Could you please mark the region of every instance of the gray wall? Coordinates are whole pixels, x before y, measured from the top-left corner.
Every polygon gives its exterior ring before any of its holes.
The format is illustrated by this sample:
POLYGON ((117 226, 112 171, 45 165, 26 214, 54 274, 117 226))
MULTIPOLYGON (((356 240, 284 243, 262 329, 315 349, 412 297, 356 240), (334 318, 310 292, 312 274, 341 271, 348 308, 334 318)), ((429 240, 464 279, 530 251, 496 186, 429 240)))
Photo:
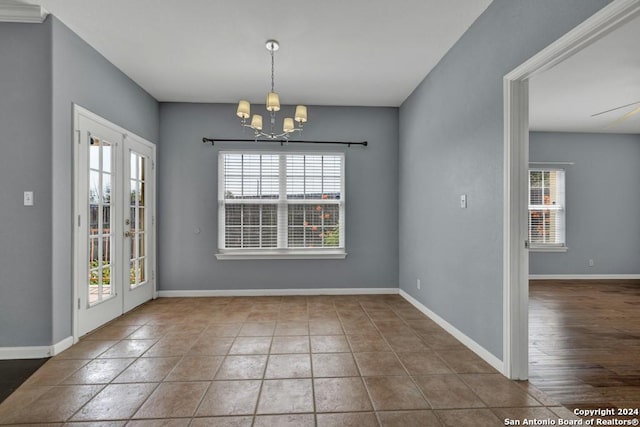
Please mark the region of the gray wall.
POLYGON ((497 357, 502 359, 503 343, 502 251, 503 207, 503 76, 607 4, 605 0, 495 0, 400 107, 399 165, 400 215, 400 287, 497 357), (459 208, 459 195, 468 194, 468 209, 459 208), (422 290, 416 288, 416 278, 422 279, 422 290))
POLYGON ((72 218, 73 194, 72 189, 73 175, 72 162, 73 158, 72 139, 73 119, 72 115, 73 103, 80 105, 110 121, 153 142, 158 140, 159 120, 159 106, 156 100, 58 20, 53 18, 52 46, 53 104, 53 148, 52 199, 53 245, 51 250, 53 265, 51 276, 53 292, 53 343, 72 334, 71 302, 72 298, 72 218))
POLYGON ((569 251, 552 253, 530 252, 530 274, 640 274, 640 192, 636 190, 640 184, 640 135, 565 133, 531 132, 530 137, 530 161, 548 162, 552 161, 575 162, 566 166, 566 237, 569 251), (594 259, 594 267, 588 267, 588 259, 594 259))
POLYGON ((397 287, 398 269, 398 199, 397 195, 398 185, 398 110, 393 108, 331 107, 309 107, 309 120, 302 139, 337 140, 369 140, 369 147, 319 146, 302 146, 296 143, 286 147, 286 151, 315 150, 344 151, 346 156, 346 242, 348 255, 345 260, 295 260, 217 261, 214 255, 217 250, 217 154, 220 149, 281 149, 278 144, 259 146, 253 143, 217 143, 214 147, 200 143, 202 137, 252 138, 249 130, 243 132, 235 115, 235 104, 193 104, 161 103, 161 132, 158 154, 159 209, 158 214, 159 254, 159 290, 320 288, 397 287), (201 230, 200 234, 193 233, 197 227, 201 230))
POLYGON ((0 23, 0 152, 0 347, 51 345, 72 334, 71 302, 72 294, 72 214, 73 197, 72 104, 77 103, 115 123, 152 141, 158 140, 158 103, 132 81, 54 17, 50 16, 43 24, 22 24, 0 23), (35 192, 35 207, 22 207, 22 193, 27 189, 35 192))
POLYGON ((51 265, 51 192, 50 187, 51 167, 51 105, 49 101, 51 93, 51 55, 50 44, 51 24, 49 20, 43 25, 29 24, 0 23, 0 347, 20 345, 42 345, 51 342, 51 294, 50 277, 51 265), (34 191, 35 206, 23 207, 23 192, 27 190, 34 191))

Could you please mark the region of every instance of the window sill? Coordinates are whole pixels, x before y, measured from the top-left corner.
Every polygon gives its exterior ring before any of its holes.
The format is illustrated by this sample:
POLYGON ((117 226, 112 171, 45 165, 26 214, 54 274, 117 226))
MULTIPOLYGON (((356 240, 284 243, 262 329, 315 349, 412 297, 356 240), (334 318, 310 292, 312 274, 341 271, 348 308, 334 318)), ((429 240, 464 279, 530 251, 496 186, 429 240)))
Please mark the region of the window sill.
POLYGON ((549 246, 547 247, 530 247, 529 250, 531 252, 567 252, 569 247, 565 246, 549 246))
POLYGON ((242 250, 232 251, 226 250, 215 254, 217 260, 257 260, 278 259, 282 260, 305 259, 346 259, 347 253, 343 250, 317 250, 279 251, 275 250, 259 251, 250 251, 242 250))

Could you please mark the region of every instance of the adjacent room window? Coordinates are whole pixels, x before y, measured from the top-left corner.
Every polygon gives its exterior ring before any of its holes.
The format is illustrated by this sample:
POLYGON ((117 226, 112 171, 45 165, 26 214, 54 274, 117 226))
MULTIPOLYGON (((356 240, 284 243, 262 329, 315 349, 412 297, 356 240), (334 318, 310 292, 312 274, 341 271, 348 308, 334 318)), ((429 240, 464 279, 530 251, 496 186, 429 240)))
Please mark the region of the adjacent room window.
POLYGON ((561 169, 540 168, 529 170, 529 204, 528 208, 529 222, 529 241, 531 249, 550 250, 566 250, 565 231, 565 171, 561 169))
POLYGON ((322 153, 220 152, 219 157, 219 259, 232 258, 305 258, 321 257, 344 258, 344 201, 344 155, 340 153, 322 153))

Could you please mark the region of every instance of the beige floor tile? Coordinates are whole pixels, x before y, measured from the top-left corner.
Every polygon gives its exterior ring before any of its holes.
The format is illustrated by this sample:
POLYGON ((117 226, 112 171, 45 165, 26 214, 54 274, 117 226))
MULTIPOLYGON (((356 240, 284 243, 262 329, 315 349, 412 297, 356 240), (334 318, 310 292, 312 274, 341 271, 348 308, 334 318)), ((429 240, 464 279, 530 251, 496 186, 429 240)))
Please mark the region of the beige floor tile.
POLYGON ((216 379, 220 380, 241 379, 262 379, 264 374, 267 360, 267 355, 251 355, 249 356, 227 356, 223 362, 216 375, 216 379))
POLYGON ((444 427, 490 427, 503 426, 504 422, 497 417, 490 409, 459 409, 457 410, 436 410, 435 412, 444 427))
POLYGON ((457 339, 450 334, 443 330, 426 333, 421 333, 420 335, 423 340, 428 347, 435 350, 444 349, 466 349, 457 339))
POLYGON ((419 386, 432 408, 437 409, 468 408, 482 408, 486 406, 478 396, 456 375, 451 374, 449 375, 440 375, 414 376, 414 380, 419 386))
POLYGON ((78 412, 72 417, 72 421, 109 420, 127 419, 131 417, 156 387, 157 383, 136 383, 134 384, 112 384, 108 385, 102 390, 78 412))
POLYGON ((267 337, 237 337, 229 350, 229 355, 268 354, 269 352, 272 338, 269 336, 267 337))
POLYGON ((288 379, 284 380, 264 380, 256 414, 276 414, 313 412, 314 410, 312 383, 310 379, 288 379))
POLYGON ((395 335, 397 334, 388 335, 383 333, 387 341, 394 351, 399 352, 418 352, 425 351, 429 350, 429 349, 418 336, 412 333, 411 335, 395 335))
POLYGON ((43 385, 56 385, 58 384, 91 361, 90 359, 53 359, 48 361, 35 372, 24 384, 30 386, 43 385))
POLYGON ((497 373, 496 370, 474 353, 467 349, 458 349, 456 350, 436 350, 436 352, 455 373, 497 373))
POLYGON ((215 416, 242 415, 253 414, 255 411, 262 381, 254 380, 249 381, 213 381, 209 389, 203 399, 196 413, 197 416, 215 416))
POLYGON ((157 418, 188 417, 192 416, 206 391, 209 386, 209 382, 189 382, 179 383, 164 383, 160 384, 142 406, 135 414, 133 418, 157 418))
POLYGON ((269 355, 265 376, 266 379, 302 378, 311 377, 311 360, 309 354, 284 354, 282 355, 269 355))
POLYGON ((189 427, 250 427, 253 423, 253 417, 249 416, 250 417, 216 417, 194 418, 189 425, 189 427))
POLYGON ((160 339, 157 343, 144 353, 142 357, 163 357, 182 356, 188 353, 190 349, 195 343, 199 337, 199 335, 173 335, 167 334, 166 336, 160 339))
POLYGON ((419 409, 429 409, 428 403, 426 402, 418 388, 408 376, 391 377, 368 377, 363 379, 373 402, 374 407, 377 411, 419 409))
POLYGON ((310 351, 309 336, 274 336, 272 342, 270 350, 271 354, 280 354, 303 353, 309 353, 310 351))
POLYGON ((375 414, 371 412, 363 412, 359 413, 346 413, 324 414, 317 414, 317 427, 378 427, 379 425, 375 414))
POLYGON ((159 382, 163 380, 180 360, 180 357, 160 357, 156 358, 140 358, 136 360, 112 381, 115 383, 126 383, 149 382, 159 382))
POLYGON ((266 322, 248 322, 244 323, 239 332, 238 336, 250 337, 267 336, 272 336, 274 333, 276 322, 274 321, 268 321, 266 322))
POLYGON ((82 338, 84 340, 119 340, 123 339, 136 331, 141 326, 137 325, 109 325, 109 324, 89 334, 82 338))
POLYGON ((133 358, 123 358, 121 359, 95 359, 84 366, 68 377, 63 382, 63 384, 102 384, 110 382, 112 380, 137 359, 133 358))
POLYGON ((187 354, 191 356, 204 355, 226 355, 233 344, 234 339, 230 337, 212 337, 207 335, 203 335, 196 341, 187 354))
POLYGON ((392 351, 392 349, 380 335, 377 334, 373 335, 350 335, 347 337, 353 352, 383 352, 392 351))
POLYGON ((225 417, 216 417, 194 418, 191 422, 190 427, 251 427, 253 422, 253 416, 229 416, 225 417))
POLYGON ((328 335, 324 336, 310 336, 311 350, 312 353, 330 353, 347 352, 351 351, 346 339, 344 335, 328 335))
POLYGON ((51 360, 70 359, 90 359, 96 357, 118 342, 117 340, 82 340, 56 356, 51 360))
POLYGON ((134 339, 136 340, 126 339, 117 343, 98 356, 100 358, 118 358, 139 357, 152 346, 157 342, 157 339, 134 339))
POLYGON ((401 411, 381 412, 377 413, 382 427, 406 427, 410 426, 431 427, 439 427, 442 425, 436 416, 432 411, 424 410, 420 411, 401 411))
POLYGON ((390 375, 394 376, 403 375, 407 375, 407 372, 396 356, 396 354, 392 352, 366 352, 362 353, 353 353, 362 376, 383 376, 390 375))
POLYGON ((417 352, 397 353, 398 357, 411 375, 445 374, 452 373, 451 369, 444 362, 434 351, 424 351, 422 352, 417 352))
POLYGON ((223 356, 186 356, 181 359, 164 381, 192 381, 213 380, 217 371, 221 364, 224 358, 223 356))
POLYGON ((309 320, 309 329, 310 335, 340 335, 344 334, 341 323, 337 320, 309 320))
POLYGON ((300 321, 297 322, 293 321, 278 321, 275 330, 274 335, 279 336, 298 336, 309 335, 309 323, 300 321))
POLYGON ((459 377, 490 407, 517 407, 540 406, 542 405, 531 397, 520 387, 500 374, 464 374, 459 377))
POLYGON ((180 419, 161 419, 139 420, 134 420, 130 421, 125 425, 128 427, 185 427, 189 426, 190 418, 184 418, 180 419))
POLYGON ((314 377, 339 377, 358 376, 359 373, 352 355, 351 353, 320 353, 312 355, 312 371, 314 377))
POLYGON ((102 385, 68 385, 64 386, 53 386, 30 404, 13 411, 8 412, 0 418, 0 424, 19 424, 38 423, 61 422, 65 421, 69 418, 88 401, 96 395, 101 389, 102 385))
POLYGON ((313 380, 316 408, 316 412, 332 412, 369 411, 373 409, 365 387, 360 377, 349 377, 345 378, 317 378, 313 380))
POLYGON ((172 331, 174 327, 173 325, 144 325, 131 334, 126 338, 131 339, 160 339, 168 333, 172 331))
POLYGON ((237 336, 239 332, 242 325, 241 323, 213 323, 206 327, 202 334, 202 335, 206 336, 227 337, 233 337, 237 336))
POLYGON ((288 414, 286 415, 266 415, 256 416, 255 420, 254 427, 315 427, 314 414, 288 414))
MULTIPOLYGON (((78 421, 74 422, 72 421, 64 424, 65 427, 122 427, 126 425, 128 421, 78 421)), ((53 424, 45 423, 47 424, 31 424, 30 427, 49 427, 53 424)))

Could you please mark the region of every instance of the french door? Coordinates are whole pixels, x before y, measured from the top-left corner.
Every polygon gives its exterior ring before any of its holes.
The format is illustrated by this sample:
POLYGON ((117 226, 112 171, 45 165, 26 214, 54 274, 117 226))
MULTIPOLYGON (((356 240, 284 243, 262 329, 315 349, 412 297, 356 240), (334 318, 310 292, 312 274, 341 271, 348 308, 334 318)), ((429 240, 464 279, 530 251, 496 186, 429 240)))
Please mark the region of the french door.
POLYGON ((155 291, 155 199, 155 146, 147 141, 132 134, 76 105, 75 110, 75 127, 77 142, 75 152, 75 209, 76 213, 74 262, 75 278, 75 338, 79 337, 152 298, 155 291))

